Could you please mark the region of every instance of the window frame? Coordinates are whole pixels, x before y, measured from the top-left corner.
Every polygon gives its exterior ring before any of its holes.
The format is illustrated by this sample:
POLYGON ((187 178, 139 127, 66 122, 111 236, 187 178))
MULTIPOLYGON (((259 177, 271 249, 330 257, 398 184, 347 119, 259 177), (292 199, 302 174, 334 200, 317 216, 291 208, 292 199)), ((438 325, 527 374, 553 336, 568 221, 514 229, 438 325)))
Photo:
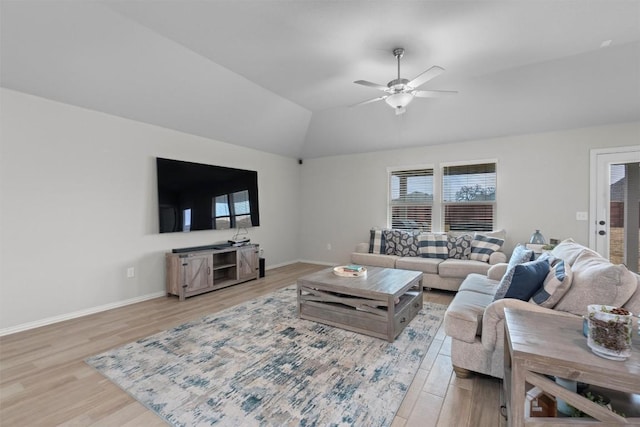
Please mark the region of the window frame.
MULTIPOLYGON (((442 162, 437 164, 423 164, 387 167, 387 196, 386 200, 387 210, 387 219, 386 217, 387 228, 392 228, 393 205, 392 202, 392 174, 395 172, 405 171, 432 170, 433 188, 433 199, 430 204, 431 208, 431 223, 429 232, 445 232, 445 214, 447 205, 462 205, 473 204, 492 205, 492 230, 497 229, 498 217, 499 191, 498 192, 499 182, 499 164, 498 160, 494 158, 486 159, 466 160, 462 161, 442 162), (444 202, 444 171, 446 167, 453 167, 471 165, 480 165, 483 164, 495 164, 495 199, 475 202, 444 202)), ((454 230, 454 232, 473 232, 477 230, 454 230)))
POLYGON ((449 162, 443 162, 439 164, 439 176, 440 194, 439 203, 440 220, 439 229, 446 232, 451 231, 446 229, 446 206, 492 205, 492 219, 491 230, 475 230, 471 229, 457 230, 451 230, 457 232, 491 231, 496 229, 497 225, 498 199, 498 169, 499 165, 497 159, 480 159, 476 160, 472 160, 449 162), (445 201, 444 186, 445 173, 445 168, 454 167, 458 167, 476 165, 482 165, 484 164, 493 164, 495 168, 495 192, 494 200, 471 201, 463 202, 455 202, 445 201))
POLYGON ((419 165, 415 165, 392 167, 387 167, 387 198, 386 202, 387 206, 387 228, 393 228, 393 207, 398 205, 394 205, 392 202, 392 178, 394 173, 408 171, 431 170, 432 186, 432 200, 429 202, 401 205, 404 206, 431 206, 431 221, 426 231, 429 232, 434 229, 434 219, 433 215, 435 202, 437 196, 435 192, 436 184, 436 169, 434 164, 421 164, 419 165))

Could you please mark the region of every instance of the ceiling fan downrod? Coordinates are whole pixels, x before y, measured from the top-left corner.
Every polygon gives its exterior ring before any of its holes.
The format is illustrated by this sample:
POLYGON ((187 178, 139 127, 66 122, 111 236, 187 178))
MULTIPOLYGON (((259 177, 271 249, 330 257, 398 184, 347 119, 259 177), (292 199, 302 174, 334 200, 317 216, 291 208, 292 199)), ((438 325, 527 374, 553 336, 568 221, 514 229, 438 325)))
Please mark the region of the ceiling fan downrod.
POLYGON ((395 48, 393 51, 394 56, 397 58, 397 79, 400 80, 400 60, 403 56, 404 52, 404 49, 402 48, 395 48))

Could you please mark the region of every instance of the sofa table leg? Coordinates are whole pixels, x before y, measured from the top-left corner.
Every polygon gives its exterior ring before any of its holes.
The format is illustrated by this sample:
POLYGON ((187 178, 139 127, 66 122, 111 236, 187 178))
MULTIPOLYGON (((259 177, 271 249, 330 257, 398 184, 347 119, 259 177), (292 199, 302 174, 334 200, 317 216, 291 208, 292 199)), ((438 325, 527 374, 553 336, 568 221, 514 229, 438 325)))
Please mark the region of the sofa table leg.
POLYGON ((473 372, 467 369, 458 367, 454 365, 453 364, 453 369, 457 377, 461 379, 465 379, 470 378, 473 376, 473 372))

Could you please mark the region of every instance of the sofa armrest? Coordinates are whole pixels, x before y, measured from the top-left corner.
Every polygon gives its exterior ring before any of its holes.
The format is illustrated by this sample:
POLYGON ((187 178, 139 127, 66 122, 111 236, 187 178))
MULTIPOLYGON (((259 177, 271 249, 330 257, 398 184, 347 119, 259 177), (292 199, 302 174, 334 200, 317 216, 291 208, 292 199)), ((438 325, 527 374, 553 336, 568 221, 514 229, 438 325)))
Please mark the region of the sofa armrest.
POLYGON ((539 306, 538 305, 517 299, 508 298, 504 298, 499 300, 495 301, 488 305, 484 312, 482 323, 482 334, 481 339, 484 349, 491 352, 495 350, 496 346, 501 346, 504 339, 504 308, 512 308, 530 311, 549 313, 560 316, 567 317, 576 317, 575 315, 565 312, 557 311, 539 306))
POLYGON ((507 263, 497 263, 499 264, 492 265, 489 269, 487 273, 487 277, 492 280, 500 281, 506 272, 508 265, 507 263))
POLYGON ((355 252, 360 253, 368 253, 369 251, 369 243, 358 243, 355 249, 355 252))
POLYGON ((490 265, 494 265, 500 263, 506 263, 507 261, 507 257, 505 253, 500 251, 494 251, 490 256, 489 263, 490 265))

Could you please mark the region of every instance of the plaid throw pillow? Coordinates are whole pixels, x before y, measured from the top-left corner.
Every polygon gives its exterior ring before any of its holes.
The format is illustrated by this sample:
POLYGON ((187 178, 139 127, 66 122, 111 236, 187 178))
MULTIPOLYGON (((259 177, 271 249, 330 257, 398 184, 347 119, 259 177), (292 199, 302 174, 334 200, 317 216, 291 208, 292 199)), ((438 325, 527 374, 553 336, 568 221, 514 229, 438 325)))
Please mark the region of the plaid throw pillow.
POLYGON ((418 242, 420 257, 431 258, 447 259, 449 251, 447 246, 448 242, 448 237, 446 234, 428 233, 421 233, 418 237, 418 242))
POLYGON ((502 239, 491 237, 476 233, 473 240, 471 244, 471 250, 470 259, 484 262, 488 262, 492 253, 499 250, 505 241, 502 239))
POLYGON ((383 231, 385 230, 371 229, 370 234, 369 253, 380 254, 386 254, 386 244, 385 237, 383 231))
POLYGON ((541 288, 533 296, 530 301, 531 302, 546 308, 553 308, 558 301, 565 295, 571 286, 573 274, 570 265, 561 260, 553 266, 545 279, 541 288))

